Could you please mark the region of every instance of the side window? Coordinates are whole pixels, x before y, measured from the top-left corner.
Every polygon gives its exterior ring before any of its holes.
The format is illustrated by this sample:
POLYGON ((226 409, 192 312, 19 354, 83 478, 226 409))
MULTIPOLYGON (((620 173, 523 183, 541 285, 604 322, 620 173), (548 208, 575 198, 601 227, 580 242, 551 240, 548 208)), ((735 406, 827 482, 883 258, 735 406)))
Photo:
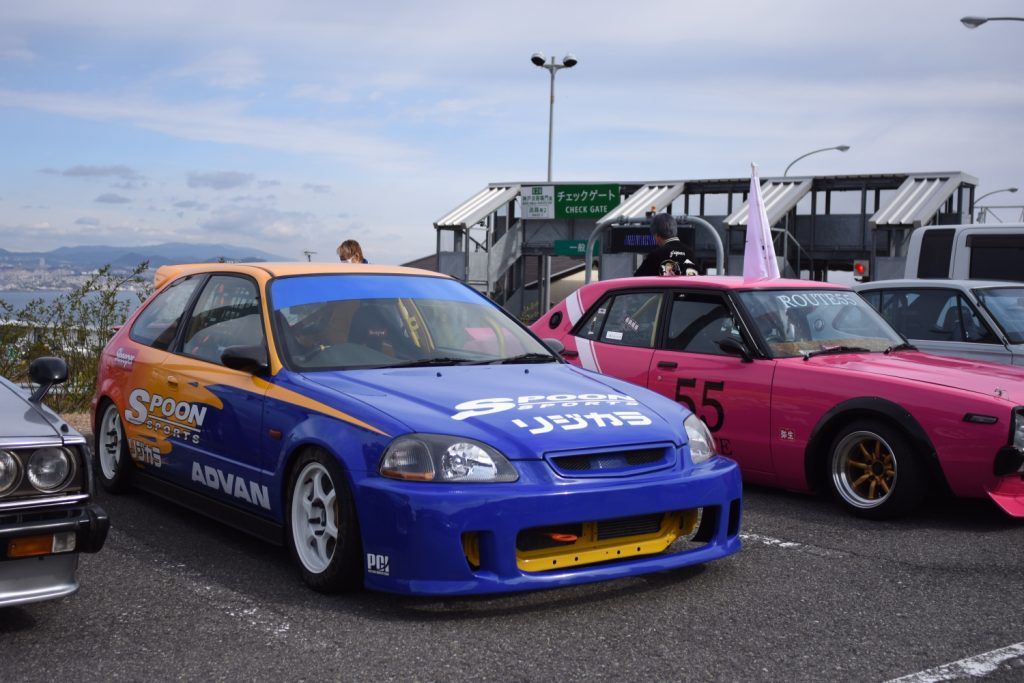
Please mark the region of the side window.
POLYGON ((906 321, 910 298, 914 298, 917 294, 913 294, 908 298, 907 292, 903 290, 875 290, 862 293, 863 298, 895 329, 906 336, 906 321))
POLYGON ((718 347, 717 341, 730 337, 740 339, 740 332, 729 309, 721 297, 699 294, 676 293, 673 298, 669 324, 667 346, 669 350, 718 355, 728 355, 718 347))
POLYGON ((902 326, 897 325, 897 329, 908 338, 935 341, 947 341, 958 340, 959 333, 954 330, 953 326, 957 311, 957 293, 952 290, 934 289, 906 290, 908 304, 903 315, 902 326))
POLYGON ((166 286, 140 314, 131 327, 129 335, 132 340, 161 350, 167 350, 174 338, 183 314, 196 288, 203 278, 199 276, 191 276, 174 281, 166 286))
POLYGON ((589 319, 585 320, 577 335, 585 338, 610 344, 646 348, 653 348, 656 336, 662 295, 660 292, 630 292, 616 295, 599 306, 589 319))
POLYGON ((916 278, 949 278, 949 273, 955 230, 951 228, 943 229, 927 229, 921 240, 918 268, 916 278))
POLYGON ((221 364, 220 355, 224 348, 234 345, 256 345, 265 341, 259 297, 256 284, 248 278, 226 275, 214 275, 208 282, 202 291, 187 325, 183 352, 188 355, 217 364, 221 364))
POLYGON ((954 304, 945 311, 943 317, 943 330, 948 330, 952 341, 957 341, 973 343, 997 343, 997 338, 982 320, 969 301, 958 295, 954 304))

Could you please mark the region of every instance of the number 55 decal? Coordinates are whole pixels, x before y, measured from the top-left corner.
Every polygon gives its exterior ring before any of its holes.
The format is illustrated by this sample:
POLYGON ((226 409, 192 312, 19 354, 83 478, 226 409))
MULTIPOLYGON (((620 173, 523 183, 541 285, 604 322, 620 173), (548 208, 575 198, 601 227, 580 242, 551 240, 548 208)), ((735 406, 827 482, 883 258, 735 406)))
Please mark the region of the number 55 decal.
MULTIPOLYGON (((724 381, 716 381, 706 380, 704 384, 701 399, 701 408, 715 412, 715 419, 712 424, 704 414, 699 415, 703 419, 711 432, 717 432, 723 427, 725 417, 724 409, 721 403, 709 395, 711 392, 724 391, 724 381)), ((684 388, 696 389, 699 381, 695 378, 678 378, 677 380, 675 400, 687 406, 694 414, 699 414, 694 400, 691 396, 684 392, 684 388)))

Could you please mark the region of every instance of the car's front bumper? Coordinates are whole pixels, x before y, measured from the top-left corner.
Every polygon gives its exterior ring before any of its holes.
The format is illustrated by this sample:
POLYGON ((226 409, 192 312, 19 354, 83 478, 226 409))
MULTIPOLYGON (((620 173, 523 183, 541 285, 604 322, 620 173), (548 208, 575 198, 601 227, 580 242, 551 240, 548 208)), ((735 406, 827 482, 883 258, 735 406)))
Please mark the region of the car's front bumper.
POLYGON ((83 505, 65 506, 0 508, 0 607, 27 603, 63 597, 77 591, 78 585, 75 575, 79 552, 98 552, 104 545, 109 528, 109 518, 103 509, 96 504, 88 503, 83 505), (64 552, 39 552, 26 557, 10 557, 17 554, 16 547, 27 539, 38 541, 46 537, 63 536, 74 534, 74 549, 64 552))
POLYGON ((567 485, 544 484, 543 463, 517 463, 520 469, 538 468, 538 476, 524 476, 515 484, 444 485, 404 482, 370 476, 355 481, 363 544, 365 586, 388 592, 423 594, 463 594, 508 592, 561 586, 637 575, 708 562, 734 553, 740 549, 741 481, 736 463, 720 457, 686 471, 672 470, 648 476, 577 481, 567 485), (661 548, 647 536, 622 536, 620 546, 609 546, 608 559, 593 559, 605 550, 591 546, 580 552, 580 564, 574 564, 570 547, 554 568, 544 571, 524 571, 522 550, 517 551, 517 539, 524 530, 570 524, 628 520, 648 515, 666 514, 702 508, 704 520, 698 532, 701 542, 691 549, 661 548), (467 536, 473 538, 479 553, 470 560, 466 545, 467 536), (620 550, 624 559, 613 559, 620 550))

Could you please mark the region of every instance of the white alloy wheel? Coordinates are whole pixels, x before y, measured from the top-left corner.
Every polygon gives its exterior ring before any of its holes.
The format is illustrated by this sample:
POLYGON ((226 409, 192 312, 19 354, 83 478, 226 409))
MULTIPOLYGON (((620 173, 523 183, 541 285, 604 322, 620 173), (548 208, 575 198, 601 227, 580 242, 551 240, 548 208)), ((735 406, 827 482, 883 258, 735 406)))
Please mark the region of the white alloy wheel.
POLYGON ((291 500, 291 532, 294 549, 301 563, 309 573, 319 574, 325 571, 331 563, 338 545, 339 521, 336 486, 326 467, 319 462, 311 461, 304 466, 294 482, 291 500))

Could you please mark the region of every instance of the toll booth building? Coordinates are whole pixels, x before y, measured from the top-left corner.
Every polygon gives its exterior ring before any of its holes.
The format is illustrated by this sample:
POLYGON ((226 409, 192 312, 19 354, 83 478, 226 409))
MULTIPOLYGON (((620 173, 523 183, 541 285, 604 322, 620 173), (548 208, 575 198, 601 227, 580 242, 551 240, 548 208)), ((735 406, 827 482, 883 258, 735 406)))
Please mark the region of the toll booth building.
MULTIPOLYGON (((630 276, 654 243, 647 228, 652 212, 669 212, 678 218, 679 234, 701 273, 742 274, 750 178, 633 182, 528 182, 492 183, 436 221, 436 269, 468 283, 524 319, 534 319, 567 294, 556 285, 565 278, 576 278, 575 287, 589 280, 630 276)), ((923 225, 970 223, 977 179, 962 172, 779 177, 763 179, 761 190, 783 276, 824 280, 837 271, 853 271, 855 261, 862 276, 901 277, 909 232, 923 225)))

